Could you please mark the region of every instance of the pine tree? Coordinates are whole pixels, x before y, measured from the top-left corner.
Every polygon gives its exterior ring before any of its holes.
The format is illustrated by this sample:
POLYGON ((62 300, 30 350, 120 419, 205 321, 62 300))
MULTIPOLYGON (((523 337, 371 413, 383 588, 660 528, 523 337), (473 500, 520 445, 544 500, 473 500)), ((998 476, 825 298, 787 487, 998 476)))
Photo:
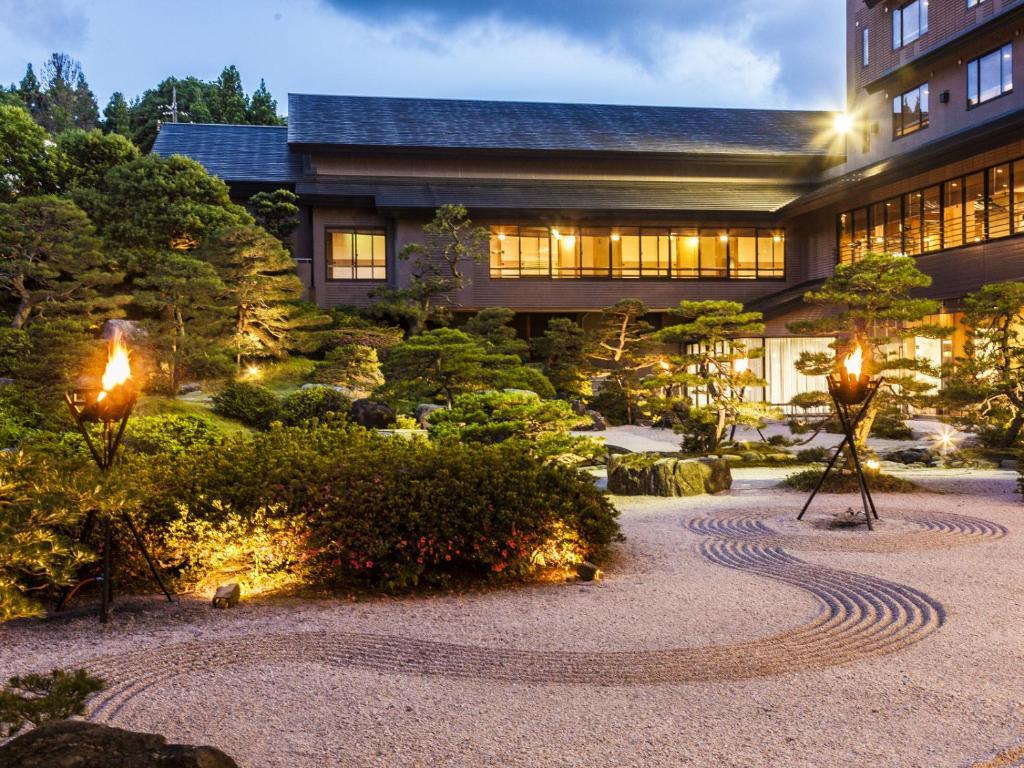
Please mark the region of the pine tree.
POLYGON ((242 86, 240 74, 233 64, 224 69, 213 85, 210 101, 210 105, 213 122, 224 124, 246 124, 249 107, 249 103, 242 86))
POLYGON ((253 93, 250 99, 247 114, 247 123, 254 125, 281 125, 284 121, 277 115, 277 102, 272 96, 266 87, 265 81, 261 77, 259 86, 253 93))
POLYGON ((123 94, 119 91, 113 93, 103 111, 103 128, 105 132, 118 134, 129 137, 131 132, 131 118, 129 106, 123 94))
POLYGON ((298 217, 299 209, 296 204, 298 197, 291 191, 284 189, 279 189, 268 192, 260 192, 253 195, 248 201, 247 208, 258 224, 288 247, 288 240, 290 236, 298 226, 298 217))
POLYGON ((515 355, 524 361, 528 358, 529 346, 527 342, 518 338, 515 329, 509 325, 514 320, 515 312, 507 307, 489 307, 481 310, 468 321, 464 327, 465 331, 481 340, 487 349, 502 354, 515 355))
POLYGON ((635 299, 624 299, 602 310, 600 318, 587 340, 587 357, 594 374, 605 375, 619 387, 625 398, 626 422, 632 424, 638 415, 638 404, 643 392, 642 379, 644 374, 658 359, 651 335, 653 328, 644 318, 650 312, 643 302, 635 299))
POLYGON ((75 128, 82 130, 92 130, 98 127, 99 123, 98 105, 94 95, 87 83, 84 75, 80 70, 76 80, 73 97, 72 120, 75 128))
POLYGON ((100 184, 109 170, 117 166, 125 164, 139 157, 139 150, 124 136, 114 133, 102 133, 98 128, 88 131, 73 129, 58 135, 56 142, 58 165, 59 186, 63 190, 94 188, 100 184))
POLYGON ((588 397, 593 393, 587 371, 586 348, 586 333, 579 324, 568 318, 556 318, 550 321, 543 335, 534 339, 532 343, 534 355, 542 361, 544 373, 558 392, 570 397, 579 398, 588 397))
POLYGON ((42 88, 35 74, 31 62, 26 67, 26 72, 18 87, 17 92, 20 99, 25 108, 37 123, 41 123, 43 110, 42 97, 42 88))

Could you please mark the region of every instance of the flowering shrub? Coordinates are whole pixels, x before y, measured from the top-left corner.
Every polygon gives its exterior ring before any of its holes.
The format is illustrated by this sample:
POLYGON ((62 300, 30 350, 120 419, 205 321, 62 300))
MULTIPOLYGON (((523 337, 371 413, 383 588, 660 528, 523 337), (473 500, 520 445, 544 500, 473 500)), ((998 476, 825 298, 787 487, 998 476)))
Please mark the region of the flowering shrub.
MULTIPOLYGON (((442 585, 461 578, 520 579, 583 559, 600 560, 618 536, 617 513, 588 476, 563 465, 542 462, 521 444, 481 445, 387 438, 356 427, 333 424, 308 428, 274 428, 268 432, 231 438, 219 444, 177 458, 170 474, 163 469, 148 486, 156 508, 170 499, 188 511, 188 520, 207 522, 211 527, 198 538, 208 542, 258 519, 264 529, 277 518, 301 532, 301 553, 289 554, 285 570, 293 574, 299 567, 306 583, 337 588, 362 587, 400 592, 420 585, 442 585)), ((187 534, 175 538, 189 550, 187 534)))

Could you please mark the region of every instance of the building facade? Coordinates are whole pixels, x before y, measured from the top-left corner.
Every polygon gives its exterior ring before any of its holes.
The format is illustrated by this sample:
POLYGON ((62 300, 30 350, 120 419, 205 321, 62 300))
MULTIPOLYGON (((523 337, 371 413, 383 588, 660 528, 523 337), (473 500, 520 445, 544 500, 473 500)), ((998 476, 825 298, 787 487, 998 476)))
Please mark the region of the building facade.
MULTIPOLYGON (((300 197, 301 221, 294 245, 298 270, 312 299, 323 306, 368 304, 374 287, 404 285, 410 266, 396 257, 407 244, 423 241, 422 227, 441 203, 465 204, 474 222, 492 230, 490 261, 475 265, 455 302, 467 314, 491 305, 513 308, 522 334, 538 335, 552 316, 586 317, 624 297, 642 299, 655 318, 682 300, 731 299, 763 311, 767 320, 762 369, 770 384, 764 398, 781 404, 803 387, 791 369, 798 352, 822 348, 822 340, 790 337, 785 324, 812 311, 800 302, 803 292, 828 276, 837 264, 874 250, 910 254, 934 280, 926 294, 942 301, 954 324, 959 298, 986 283, 1024 278, 1024 95, 1024 81, 1024 0, 847 0, 847 112, 840 118, 829 112, 647 107, 290 95, 287 128, 178 124, 162 126, 154 152, 192 156, 226 181, 239 199, 261 189, 290 188, 300 197)), ((917 341, 905 353, 941 359, 951 354, 954 342, 917 341)))

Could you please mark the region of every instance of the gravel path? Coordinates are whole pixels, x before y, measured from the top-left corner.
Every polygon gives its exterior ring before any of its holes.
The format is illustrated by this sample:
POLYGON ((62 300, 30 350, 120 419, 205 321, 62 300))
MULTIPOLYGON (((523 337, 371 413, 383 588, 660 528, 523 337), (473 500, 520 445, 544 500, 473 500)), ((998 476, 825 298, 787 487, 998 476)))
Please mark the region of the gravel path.
POLYGON ((174 741, 216 744, 247 766, 995 766, 1015 766, 1024 761, 1024 588, 1020 579, 1020 502, 1013 496, 1014 472, 927 472, 916 478, 934 492, 877 497, 882 521, 876 532, 826 529, 828 515, 846 508, 847 498, 821 495, 804 523, 793 522, 804 496, 771 488, 779 470, 739 470, 732 493, 689 499, 618 499, 628 540, 602 583, 545 585, 489 593, 389 600, 247 601, 232 611, 214 611, 198 598, 169 606, 149 597, 120 601, 112 624, 100 628, 91 617, 15 623, 0 631, 0 667, 5 673, 82 665, 103 674, 110 688, 92 701, 91 718, 123 727, 161 732, 174 741))

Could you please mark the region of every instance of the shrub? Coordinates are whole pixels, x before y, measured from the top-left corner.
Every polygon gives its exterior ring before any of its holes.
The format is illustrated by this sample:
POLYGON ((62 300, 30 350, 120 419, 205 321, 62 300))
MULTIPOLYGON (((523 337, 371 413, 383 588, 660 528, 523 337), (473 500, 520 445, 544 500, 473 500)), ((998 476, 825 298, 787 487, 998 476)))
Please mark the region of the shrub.
POLYGON ((272 391, 263 386, 247 382, 232 382, 212 398, 214 413, 237 420, 249 426, 260 429, 265 429, 280 415, 280 403, 272 391))
POLYGON ((327 421, 333 418, 342 418, 347 415, 351 407, 351 402, 344 394, 330 387, 312 387, 296 391, 287 396, 281 406, 280 415, 284 424, 294 427, 310 420, 327 421))
POLYGON ((198 446, 214 444, 220 439, 221 435, 209 422, 196 416, 188 414, 161 414, 148 416, 138 416, 129 421, 125 434, 125 447, 142 453, 153 454, 177 454, 194 448, 198 446))
POLYGON ((0 736, 13 737, 26 725, 38 726, 48 721, 65 719, 85 713, 85 702, 88 697, 104 688, 104 682, 81 669, 70 673, 56 669, 47 674, 33 674, 11 677, 0 693, 0 736))
MULTIPOLYGON (((188 578, 201 580, 205 555, 199 549, 214 551, 216 541, 229 540, 232 529, 276 521, 304 532, 300 558, 290 550, 273 560, 278 573, 302 578, 305 583, 334 588, 362 587, 400 592, 420 585, 444 585, 458 578, 519 579, 538 573, 553 562, 552 549, 574 542, 561 561, 602 558, 618 535, 617 513, 588 476, 563 465, 541 462, 523 445, 513 442, 493 446, 455 442, 393 439, 343 423, 302 428, 278 427, 267 432, 233 437, 221 444, 177 457, 168 471, 167 462, 131 467, 133 481, 148 494, 149 514, 158 514, 170 503, 187 510, 187 520, 211 525, 200 538, 209 542, 186 558, 188 578)), ((188 530, 182 527, 175 540, 188 550, 188 530)))
POLYGON ((615 381, 609 378, 603 381, 597 394, 590 402, 590 408, 597 411, 611 424, 623 424, 627 422, 627 398, 621 386, 615 381))
MULTIPOLYGON (((873 492, 885 492, 908 493, 919 489, 917 485, 905 479, 886 474, 873 474, 867 480, 869 489, 873 492)), ((845 471, 840 472, 832 471, 821 490, 825 493, 859 493, 859 487, 855 474, 845 471)), ((815 488, 823 471, 818 469, 807 469, 788 476, 782 482, 783 486, 796 490, 810 492, 815 488)))
POLYGON ((902 415, 897 409, 887 409, 879 412, 871 426, 871 435, 878 438, 898 440, 912 439, 913 433, 906 425, 902 415))
POLYGON ((801 463, 821 463, 828 462, 832 455, 832 451, 826 448, 820 447, 803 449, 797 452, 796 457, 797 461, 801 463))

